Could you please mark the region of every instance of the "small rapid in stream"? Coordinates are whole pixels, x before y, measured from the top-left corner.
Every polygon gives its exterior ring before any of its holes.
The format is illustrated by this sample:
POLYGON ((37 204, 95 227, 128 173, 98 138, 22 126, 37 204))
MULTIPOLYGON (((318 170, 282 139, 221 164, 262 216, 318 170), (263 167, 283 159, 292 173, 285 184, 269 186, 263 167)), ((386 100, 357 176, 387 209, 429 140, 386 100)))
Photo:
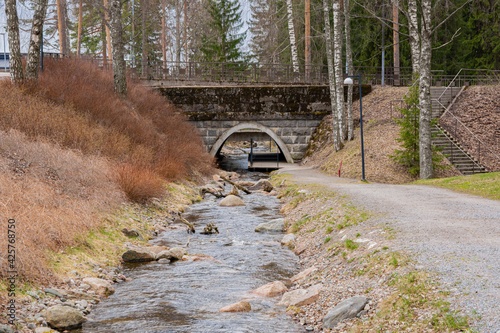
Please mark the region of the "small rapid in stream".
MULTIPOLYGON (((191 255, 200 253, 214 257, 217 261, 180 261, 169 263, 154 262, 124 266, 123 274, 134 280, 117 285, 115 294, 101 301, 90 315, 81 332, 229 332, 281 332, 285 333, 304 332, 304 328, 284 314, 284 309, 276 306, 279 298, 261 298, 248 292, 271 281, 287 279, 298 271, 297 258, 290 250, 280 245, 281 234, 258 233, 253 230, 258 224, 279 218, 279 201, 276 197, 253 193, 242 197, 247 206, 239 207, 218 207, 219 200, 208 194, 204 201, 192 205, 183 216, 195 225, 197 232, 190 236, 188 251, 191 255), (219 313, 219 308, 247 299, 251 303, 252 311, 245 313, 219 313), (213 235, 205 235, 198 233, 210 222, 215 223, 220 233, 213 235)), ((184 228, 166 231, 150 243, 154 245, 164 245, 170 247, 186 246, 189 236, 184 228)))

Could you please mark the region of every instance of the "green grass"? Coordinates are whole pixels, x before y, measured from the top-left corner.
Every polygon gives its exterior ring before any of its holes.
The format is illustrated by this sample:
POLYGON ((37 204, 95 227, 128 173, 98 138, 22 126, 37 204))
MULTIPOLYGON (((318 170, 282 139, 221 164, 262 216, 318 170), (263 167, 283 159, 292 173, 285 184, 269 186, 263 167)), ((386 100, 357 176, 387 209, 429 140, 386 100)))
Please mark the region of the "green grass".
POLYGON ((456 191, 480 196, 491 199, 500 200, 500 172, 496 172, 492 173, 478 174, 474 175, 435 179, 414 181, 414 184, 423 185, 430 185, 450 189, 456 191))

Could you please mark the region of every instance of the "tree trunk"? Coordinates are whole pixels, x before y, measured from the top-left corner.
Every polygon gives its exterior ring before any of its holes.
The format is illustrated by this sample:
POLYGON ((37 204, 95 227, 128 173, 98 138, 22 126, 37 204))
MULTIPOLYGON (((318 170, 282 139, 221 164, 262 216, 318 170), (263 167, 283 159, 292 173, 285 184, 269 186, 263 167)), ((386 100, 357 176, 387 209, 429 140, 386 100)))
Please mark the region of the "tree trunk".
MULTIPOLYGON (((351 77, 354 73, 351 42, 350 23, 350 15, 349 0, 344 0, 344 15, 345 23, 346 45, 346 51, 347 73, 351 77)), ((353 85, 348 85, 347 107, 348 129, 347 140, 349 141, 353 140, 354 123, 353 122, 353 110, 352 106, 353 94, 353 85)))
POLYGON ((399 39, 400 41, 399 34, 399 15, 398 0, 393 0, 393 49, 394 57, 393 55, 394 75, 394 84, 399 86, 400 82, 400 54, 399 39))
POLYGON ((310 0, 305 0, 305 78, 306 82, 310 82, 311 62, 311 39, 310 32, 311 28, 310 17, 310 0))
POLYGON ((147 66, 148 62, 147 55, 147 40, 146 19, 146 13, 148 4, 148 0, 142 0, 142 23, 141 21, 142 27, 142 52, 141 67, 142 75, 147 78, 147 66))
POLYGON ((180 0, 176 0, 176 51, 176 61, 179 62, 181 61, 181 26, 180 21, 181 13, 180 4, 180 0))
POLYGON ((106 29, 106 25, 104 21, 103 20, 101 27, 101 34, 103 35, 102 44, 102 53, 103 63, 103 67, 107 69, 108 65, 107 48, 107 43, 105 33, 106 29))
POLYGON ((335 75, 333 61, 333 56, 331 35, 330 18, 330 14, 328 0, 323 0, 323 6, 325 26, 326 52, 327 51, 328 76, 329 80, 330 95, 332 114, 332 127, 333 131, 332 135, 334 143, 335 150, 339 150, 339 135, 337 118, 336 111, 337 110, 336 103, 335 75))
POLYGON ((17 12, 16 0, 5 0, 5 9, 6 13, 8 30, 9 52, 9 64, 10 70, 11 80, 13 84, 21 84, 23 81, 23 72, 21 54, 20 48, 19 27, 19 22, 17 12))
POLYGON ((35 9, 33 17, 32 27, 27 58, 25 74, 25 79, 31 79, 35 80, 38 78, 40 61, 40 51, 43 34, 43 25, 45 18, 47 8, 47 4, 48 0, 38 0, 35 9))
POLYGON ((81 37, 82 31, 83 11, 83 0, 80 0, 79 3, 79 12, 77 38, 77 57, 79 58, 81 54, 81 37))
POLYGON ((293 18, 293 13, 292 0, 287 0, 287 6, 288 26, 289 36, 292 60, 292 64, 294 73, 299 73, 299 69, 298 54, 297 50, 295 34, 293 18))
POLYGON ((167 67, 166 58, 166 0, 162 0, 162 15, 161 22, 162 26, 161 43, 162 48, 163 66, 164 71, 165 71, 167 67))
POLYGON ((340 0, 334 0, 333 5, 334 40, 334 59, 336 96, 337 116, 339 126, 339 135, 340 143, 343 144, 346 136, 346 123, 344 99, 343 80, 342 44, 342 24, 340 8, 340 0))
MULTIPOLYGON (((106 41, 107 51, 107 55, 108 57, 112 57, 112 46, 110 29, 108 25, 106 24, 105 23, 106 41)), ((110 22, 109 14, 110 10, 109 6, 108 5, 108 0, 104 0, 104 8, 105 8, 104 12, 105 20, 106 22, 110 22)))
POLYGON ((66 56, 70 54, 69 46, 68 41, 67 18, 66 13, 66 0, 57 0, 57 4, 58 26, 59 42, 60 56, 66 56))
POLYGON ((124 46, 122 22, 121 23, 122 15, 122 0, 110 0, 110 14, 111 18, 110 23, 112 39, 112 52, 113 64, 114 86, 115 92, 121 96, 126 97, 127 93, 126 66, 124 56, 124 46))
POLYGON ((433 177, 433 166, 431 140, 431 99, 430 95, 431 75, 431 58, 432 54, 431 41, 431 0, 422 0, 421 3, 422 10, 421 39, 419 92, 420 112, 419 141, 420 163, 420 179, 428 179, 433 177))
POLYGON ((414 75, 418 74, 420 65, 420 38, 418 30, 418 24, 417 5, 416 0, 408 0, 408 20, 409 26, 410 44, 412 64, 412 70, 414 75))

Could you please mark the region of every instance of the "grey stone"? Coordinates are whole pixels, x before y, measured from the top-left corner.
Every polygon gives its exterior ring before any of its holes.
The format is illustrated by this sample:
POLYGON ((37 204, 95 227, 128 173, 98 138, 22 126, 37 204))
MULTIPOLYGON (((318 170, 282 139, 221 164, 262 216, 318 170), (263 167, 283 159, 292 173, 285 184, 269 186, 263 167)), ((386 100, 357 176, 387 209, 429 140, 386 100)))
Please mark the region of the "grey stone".
POLYGON ((361 296, 357 296, 344 300, 336 306, 330 310, 325 316, 323 320, 323 328, 333 328, 341 321, 345 319, 356 317, 358 313, 362 311, 369 300, 367 297, 361 296))
POLYGON ((187 252, 184 248, 179 247, 175 247, 168 250, 162 251, 158 254, 157 259, 167 259, 171 261, 180 260, 181 260, 184 255, 188 253, 187 252))
POLYGON ((268 180, 264 179, 261 179, 254 185, 250 187, 249 186, 249 190, 263 190, 267 192, 271 192, 274 188, 272 184, 268 180))
POLYGON ((37 333, 58 333, 58 331, 52 329, 47 327, 39 327, 35 328, 34 332, 37 333))
POLYGON ((0 324, 0 333, 15 333, 15 332, 10 326, 6 325, 0 324))
POLYGON ((58 297, 62 299, 63 297, 64 299, 64 295, 60 292, 54 289, 48 288, 46 290, 45 288, 45 293, 53 295, 58 297))
POLYGON ((132 229, 124 228, 121 230, 124 235, 128 237, 137 238, 140 240, 144 240, 143 236, 135 229, 132 229))
POLYGON ((122 254, 122 259, 126 262, 145 262, 157 260, 156 259, 155 253, 147 249, 143 248, 133 248, 126 251, 126 252, 122 254))
POLYGON ((255 229, 255 232, 262 232, 279 233, 283 232, 284 226, 284 220, 282 219, 275 219, 277 220, 272 220, 269 222, 259 224, 255 229))
POLYGON ((289 234, 287 234, 282 238, 281 243, 282 245, 286 245, 295 241, 295 234, 291 233, 289 234))
POLYGON ((228 195, 227 197, 220 201, 219 206, 226 207, 240 206, 244 206, 246 205, 239 197, 232 195, 228 195))
POLYGON ((285 293, 282 298, 278 305, 283 305, 287 307, 292 306, 296 306, 296 307, 308 305, 313 303, 318 300, 319 296, 319 292, 322 288, 322 284, 319 284, 312 286, 307 289, 298 289, 291 291, 285 293))
POLYGON ((51 307, 46 310, 45 315, 46 320, 50 327, 60 330, 66 330, 80 328, 84 322, 84 318, 80 311, 68 306, 57 305, 51 307))
POLYGON ((35 292, 31 291, 27 291, 27 294, 32 297, 38 300, 40 299, 39 295, 35 292))

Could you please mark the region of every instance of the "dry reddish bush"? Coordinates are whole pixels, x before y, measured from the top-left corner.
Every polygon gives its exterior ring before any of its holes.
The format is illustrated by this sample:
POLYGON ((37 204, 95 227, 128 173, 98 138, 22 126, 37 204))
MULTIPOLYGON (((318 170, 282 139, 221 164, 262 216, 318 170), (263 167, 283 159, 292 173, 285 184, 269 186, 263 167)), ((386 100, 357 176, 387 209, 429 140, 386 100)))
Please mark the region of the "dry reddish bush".
MULTIPOLYGON (((52 144, 29 141, 27 137, 16 131, 11 131, 7 133, 2 131, 0 135, 0 205, 1 226, 0 247, 7 248, 7 219, 12 218, 16 220, 16 264, 21 277, 28 280, 44 282, 51 277, 51 270, 47 267, 46 250, 57 252, 69 246, 75 245, 75 237, 99 225, 102 221, 97 214, 102 211, 109 211, 125 198, 111 176, 109 163, 101 158, 82 155, 76 152, 59 148, 52 144)), ((7 270, 5 251, 0 257, 0 278, 5 277, 7 270)))
POLYGON ((174 180, 207 168, 212 162, 210 157, 204 150, 201 139, 195 132, 194 127, 170 104, 159 93, 136 82, 129 80, 128 85, 128 99, 122 99, 113 93, 112 73, 98 68, 91 63, 74 59, 47 61, 37 89, 37 94, 59 104, 68 103, 80 114, 86 115, 96 122, 106 127, 124 134, 130 139, 130 152, 126 158, 122 158, 121 161, 147 168, 153 170, 169 180, 174 180), (175 168, 168 167, 175 164, 175 168))
POLYGON ((129 199, 135 202, 144 202, 151 198, 160 197, 164 194, 164 182, 157 173, 146 168, 125 163, 116 167, 117 179, 119 184, 129 199))

